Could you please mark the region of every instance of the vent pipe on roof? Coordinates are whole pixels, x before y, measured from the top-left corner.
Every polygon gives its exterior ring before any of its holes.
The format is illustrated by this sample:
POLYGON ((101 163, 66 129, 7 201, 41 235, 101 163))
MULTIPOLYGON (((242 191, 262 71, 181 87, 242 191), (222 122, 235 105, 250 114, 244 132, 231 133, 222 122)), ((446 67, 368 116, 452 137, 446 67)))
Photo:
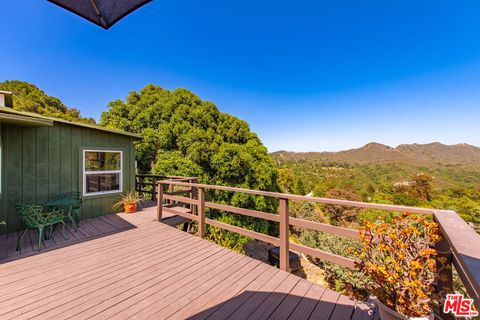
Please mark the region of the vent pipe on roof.
POLYGON ((13 107, 13 103, 12 92, 6 91, 1 91, 0 89, 0 107, 13 107))

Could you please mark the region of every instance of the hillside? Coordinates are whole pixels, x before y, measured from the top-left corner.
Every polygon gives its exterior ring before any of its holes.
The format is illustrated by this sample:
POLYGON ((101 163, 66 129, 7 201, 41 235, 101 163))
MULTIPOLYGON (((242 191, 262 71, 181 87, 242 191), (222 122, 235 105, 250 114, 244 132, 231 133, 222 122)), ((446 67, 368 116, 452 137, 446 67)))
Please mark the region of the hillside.
POLYGON ((17 110, 32 112, 46 116, 58 118, 71 121, 75 121, 89 123, 95 123, 95 119, 82 117, 78 109, 66 106, 60 99, 50 96, 33 84, 27 82, 16 80, 8 80, 0 83, 0 90, 9 91, 13 93, 13 108, 17 110))
POLYGON ((439 143, 423 144, 404 144, 394 148, 377 143, 370 143, 360 148, 337 152, 318 152, 300 153, 281 151, 271 154, 279 168, 281 186, 286 191, 302 194, 312 193, 316 196, 327 196, 339 189, 346 194, 350 194, 365 201, 388 203, 403 205, 441 208, 456 210, 468 221, 476 221, 480 219, 480 148, 465 144, 447 145, 439 143), (415 182, 419 177, 426 177, 428 188, 428 197, 419 197, 418 192, 414 190, 415 182))
POLYGON ((358 149, 353 149, 337 152, 315 152, 299 153, 284 151, 275 152, 271 154, 276 162, 280 164, 291 161, 313 161, 327 164, 329 163, 353 165, 376 164, 405 164, 415 166, 425 166, 429 167, 438 166, 463 166, 467 167, 480 168, 480 148, 466 144, 447 145, 436 142, 428 144, 404 144, 400 145, 395 148, 385 145, 377 143, 370 143, 358 149))

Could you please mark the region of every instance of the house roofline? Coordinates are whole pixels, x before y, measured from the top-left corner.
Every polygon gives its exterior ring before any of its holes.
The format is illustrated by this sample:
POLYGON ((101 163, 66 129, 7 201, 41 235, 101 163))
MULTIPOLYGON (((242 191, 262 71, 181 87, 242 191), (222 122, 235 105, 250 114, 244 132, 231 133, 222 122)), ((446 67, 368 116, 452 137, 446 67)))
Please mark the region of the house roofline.
POLYGON ((0 107, 0 113, 6 113, 19 115, 32 118, 39 119, 47 120, 55 122, 68 124, 76 126, 84 127, 92 129, 104 131, 112 133, 117 134, 128 136, 138 139, 143 139, 142 135, 128 132, 121 130, 109 128, 95 124, 91 124, 66 120, 53 117, 49 117, 30 112, 17 110, 9 107, 0 107))

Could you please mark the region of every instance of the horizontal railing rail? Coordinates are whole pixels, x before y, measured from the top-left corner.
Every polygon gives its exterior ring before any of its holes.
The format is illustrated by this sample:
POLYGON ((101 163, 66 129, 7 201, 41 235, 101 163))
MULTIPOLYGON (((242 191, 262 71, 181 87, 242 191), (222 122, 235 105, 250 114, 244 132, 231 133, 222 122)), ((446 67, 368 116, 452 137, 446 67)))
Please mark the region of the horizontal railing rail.
MULTIPOLYGON (((144 174, 136 174, 135 177, 135 191, 142 195, 149 194, 152 201, 156 201, 156 186, 158 181, 167 179, 176 181, 180 182, 184 182, 193 183, 197 182, 197 177, 168 176, 164 175, 144 174)), ((171 195, 179 195, 192 192, 191 188, 186 190, 182 190, 172 191, 174 193, 171 195)))
POLYGON ((403 206, 386 204, 380 204, 336 199, 315 197, 306 196, 266 191, 255 190, 249 189, 232 187, 194 183, 188 183, 179 181, 163 180, 162 184, 173 184, 177 186, 183 186, 223 191, 236 192, 250 194, 258 196, 263 196, 291 200, 337 205, 352 207, 364 208, 381 210, 385 211, 402 212, 433 215, 434 209, 403 206))
POLYGON ((480 310, 480 237, 455 211, 450 211, 383 204, 378 204, 354 201, 312 197, 224 186, 202 184, 194 182, 186 182, 172 179, 157 181, 157 191, 159 195, 157 205, 158 220, 161 221, 163 210, 171 210, 163 207, 163 200, 175 201, 196 207, 196 212, 188 213, 178 212, 174 213, 197 222, 199 236, 205 238, 205 228, 206 224, 233 232, 278 246, 280 250, 279 262, 281 270, 289 270, 289 250, 291 250, 347 267, 352 269, 356 268, 355 260, 289 241, 289 232, 290 226, 304 228, 359 240, 358 230, 340 227, 327 224, 295 218, 289 216, 289 201, 300 201, 380 210, 394 212, 403 212, 432 215, 434 220, 438 223, 441 233, 441 239, 436 245, 438 255, 437 264, 441 273, 437 286, 439 291, 453 291, 453 281, 452 270, 449 265, 454 265, 469 295, 474 299, 476 307, 480 310), (242 208, 211 202, 205 202, 205 190, 212 190, 244 193, 257 196, 272 197, 279 200, 278 214, 242 208), (279 223, 279 238, 228 224, 204 217, 206 208, 214 209, 257 218, 279 223), (192 196, 188 198, 176 195, 168 195, 163 192, 166 186, 172 191, 172 186, 188 187, 192 192, 192 196), (446 265, 440 262, 440 257, 445 257, 446 265))

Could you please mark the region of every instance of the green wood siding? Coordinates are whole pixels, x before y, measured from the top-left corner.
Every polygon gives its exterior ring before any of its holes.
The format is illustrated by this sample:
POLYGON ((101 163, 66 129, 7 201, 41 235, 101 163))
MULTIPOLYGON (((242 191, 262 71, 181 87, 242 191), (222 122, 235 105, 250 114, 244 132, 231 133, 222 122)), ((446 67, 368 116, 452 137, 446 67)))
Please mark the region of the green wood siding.
MULTIPOLYGON (((83 148, 121 150, 123 154, 123 191, 128 191, 134 189, 135 177, 135 152, 133 142, 133 137, 82 127, 57 122, 51 127, 25 127, 3 124, 0 128, 0 136, 3 145, 2 174, 2 193, 0 197, 0 219, 7 222, 9 232, 20 229, 20 223, 14 205, 19 202, 35 204, 43 204, 60 192, 75 191, 82 191, 82 152, 83 148)), ((81 212, 81 218, 94 217, 111 213, 113 203, 117 201, 118 194, 109 194, 90 197, 85 197, 81 212)))

